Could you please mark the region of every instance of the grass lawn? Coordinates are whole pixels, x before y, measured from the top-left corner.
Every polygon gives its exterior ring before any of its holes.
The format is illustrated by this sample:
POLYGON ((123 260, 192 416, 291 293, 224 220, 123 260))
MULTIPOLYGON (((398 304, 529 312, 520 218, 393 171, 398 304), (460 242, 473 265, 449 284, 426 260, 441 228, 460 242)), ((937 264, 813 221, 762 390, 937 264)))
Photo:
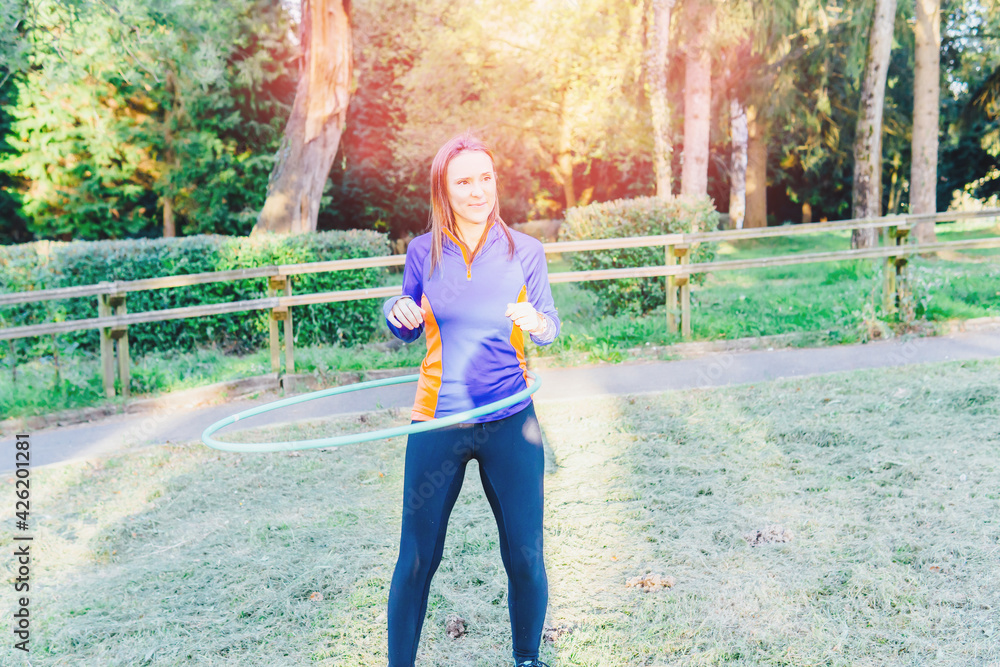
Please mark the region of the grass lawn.
MULTIPOLYGON (((60 357, 60 385, 54 389, 54 370, 51 357, 38 358, 18 365, 16 382, 12 382, 9 367, 0 388, 0 418, 41 414, 114 402, 124 403, 120 395, 114 400, 104 398, 98 355, 78 351, 71 357, 60 357)), ((185 353, 155 354, 132 358, 132 396, 152 396, 214 383, 271 373, 270 351, 267 347, 245 356, 228 355, 218 349, 204 348, 185 353)), ((373 344, 351 348, 335 346, 295 347, 295 369, 297 373, 313 373, 321 382, 332 383, 337 372, 393 368, 414 367, 419 365, 425 351, 422 339, 420 343, 395 350, 384 350, 373 344)))
MULTIPOLYGON (((539 404, 538 411, 547 442, 545 559, 550 583, 549 624, 568 631, 543 646, 541 658, 555 667, 658 665, 995 665, 1000 659, 1000 570, 1000 362, 991 360, 884 369, 726 388, 539 404), (647 591, 625 585, 629 578, 652 573, 675 578, 674 587, 647 591), (791 540, 751 546, 745 536, 772 526, 791 540)), ((398 548, 404 443, 397 441, 281 454, 243 455, 219 452, 196 443, 168 445, 32 471, 32 665, 385 665, 387 592, 398 548)), ((504 666, 510 653, 505 579, 493 520, 473 462, 451 520, 442 566, 432 584, 418 665, 504 666), (449 614, 465 618, 468 633, 457 641, 444 634, 449 614)), ((303 438, 406 421, 404 414, 385 414, 246 433, 246 439, 303 438)), ((25 664, 7 639, 0 651, 0 664, 25 664)), ((0 530, 2 549, 13 550, 9 521, 0 530)), ((13 594, 2 597, 9 619, 13 594)))
MULTIPOLYGON (((813 345, 862 342, 900 329, 931 331, 936 324, 947 320, 1000 316, 1000 248, 912 258, 908 266, 909 287, 912 295, 910 320, 882 312, 882 268, 874 259, 710 273, 703 284, 691 287, 693 340, 715 340, 794 333, 803 334, 800 344, 813 345)), ((555 284, 552 291, 565 326, 555 345, 532 351, 536 356, 561 357, 568 362, 621 361, 636 355, 636 346, 664 346, 681 340, 667 332, 665 307, 643 316, 630 315, 606 316, 594 295, 579 284, 555 284)), ((847 231, 752 240, 720 244, 718 260, 734 260, 848 249, 850 235, 847 231)), ((1000 227, 993 221, 972 221, 938 226, 938 241, 987 237, 1000 234, 1000 227)), ((550 264, 550 272, 571 270, 569 259, 560 257, 550 264)))

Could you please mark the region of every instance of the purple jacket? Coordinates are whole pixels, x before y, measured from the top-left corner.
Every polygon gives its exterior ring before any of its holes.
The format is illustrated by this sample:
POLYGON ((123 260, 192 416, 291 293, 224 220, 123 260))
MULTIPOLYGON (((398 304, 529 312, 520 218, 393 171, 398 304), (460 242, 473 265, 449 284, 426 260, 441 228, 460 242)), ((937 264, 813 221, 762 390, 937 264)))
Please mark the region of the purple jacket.
MULTIPOLYGON (((465 248, 446 230, 441 263, 430 277, 431 233, 420 235, 409 244, 405 263, 402 295, 386 301, 382 309, 386 317, 398 299, 409 296, 425 310, 424 324, 416 329, 398 328, 386 321, 393 334, 405 342, 413 342, 426 331, 427 352, 421 366, 412 419, 420 421, 446 416, 477 407, 513 395, 527 386, 523 334, 505 314, 509 303, 528 301, 548 319, 547 328, 541 337, 531 336, 532 341, 540 345, 551 344, 558 334, 560 325, 548 281, 546 260, 541 243, 528 235, 511 230, 515 245, 515 256, 508 260, 509 246, 497 222, 488 228, 480 251, 468 262, 465 248)), ((497 412, 471 420, 478 423, 504 418, 522 410, 531 402, 530 398, 497 412)))

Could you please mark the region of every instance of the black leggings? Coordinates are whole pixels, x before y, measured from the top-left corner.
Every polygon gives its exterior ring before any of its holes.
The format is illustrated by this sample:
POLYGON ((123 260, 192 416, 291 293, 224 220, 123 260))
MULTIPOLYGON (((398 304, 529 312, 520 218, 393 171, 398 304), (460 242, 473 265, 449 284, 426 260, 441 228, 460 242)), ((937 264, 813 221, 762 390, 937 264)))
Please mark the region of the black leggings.
POLYGON ((548 598, 547 580, 542 554, 543 479, 544 461, 541 434, 532 404, 505 419, 478 424, 456 426, 409 436, 405 456, 402 524, 399 557, 393 574, 388 601, 388 643, 389 667, 413 667, 427 605, 430 582, 441 561, 448 519, 461 489, 468 461, 474 457, 479 463, 482 484, 498 525, 501 555, 508 577, 508 603, 513 642, 513 654, 516 662, 537 658, 548 598))

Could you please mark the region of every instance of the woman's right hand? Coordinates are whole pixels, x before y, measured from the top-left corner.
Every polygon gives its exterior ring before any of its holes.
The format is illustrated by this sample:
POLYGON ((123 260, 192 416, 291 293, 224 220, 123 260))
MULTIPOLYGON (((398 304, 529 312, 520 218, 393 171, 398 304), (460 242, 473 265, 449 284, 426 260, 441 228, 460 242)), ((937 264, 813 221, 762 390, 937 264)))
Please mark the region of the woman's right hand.
POLYGON ((419 327, 424 322, 424 312, 411 297, 405 296, 394 304, 387 318, 389 322, 398 328, 404 327, 411 330, 419 327))

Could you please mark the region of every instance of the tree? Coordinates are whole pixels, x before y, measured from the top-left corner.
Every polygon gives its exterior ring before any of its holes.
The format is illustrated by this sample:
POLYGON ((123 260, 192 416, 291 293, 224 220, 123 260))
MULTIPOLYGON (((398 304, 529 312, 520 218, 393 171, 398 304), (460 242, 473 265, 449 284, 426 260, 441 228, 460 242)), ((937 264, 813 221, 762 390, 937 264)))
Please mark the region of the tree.
POLYGON ((176 232, 247 234, 261 204, 272 154, 291 99, 286 52, 287 21, 282 10, 267 0, 222 0, 210 5, 154 0, 50 2, 34 2, 28 25, 32 39, 32 66, 19 77, 10 138, 13 154, 0 161, 0 170, 16 178, 31 232, 40 238, 95 239, 171 234, 171 218, 176 232))
POLYGON ((731 226, 736 229, 743 229, 746 210, 747 188, 748 146, 749 134, 747 112, 737 97, 733 96, 730 100, 730 121, 732 148, 730 163, 730 196, 729 213, 731 226))
POLYGON ((11 112, 14 119, 9 140, 14 152, 0 168, 22 183, 23 210, 30 220, 29 229, 38 236, 58 237, 62 239, 116 237, 139 234, 147 229, 150 221, 138 211, 151 202, 143 201, 146 188, 153 184, 155 163, 143 148, 128 145, 133 118, 148 118, 150 105, 135 100, 132 93, 144 95, 130 66, 120 64, 112 33, 116 22, 99 8, 41 1, 33 6, 28 28, 31 35, 33 65, 17 79, 17 105, 11 112))
POLYGON ((709 39, 713 28, 714 6, 699 0, 693 0, 686 8, 689 12, 687 19, 688 42, 685 54, 684 121, 684 157, 681 190, 682 194, 695 196, 707 194, 711 98, 712 62, 709 46, 709 39))
POLYGON ((746 209, 744 226, 748 228, 767 227, 766 169, 768 156, 767 151, 767 134, 766 125, 760 117, 760 112, 757 105, 749 105, 747 109, 748 138, 746 184, 746 209))
MULTIPOLYGON (((896 4, 896 0, 876 0, 869 34, 854 147, 854 176, 852 196, 852 214, 854 218, 872 218, 881 216, 882 122, 886 80, 892 44, 896 4)), ((876 241, 876 231, 872 229, 855 229, 852 235, 851 245, 855 248, 873 247, 876 241)))
POLYGON ((747 85, 748 75, 754 66, 760 64, 752 55, 749 35, 750 21, 729 16, 727 21, 735 26, 723 40, 730 45, 721 50, 720 79, 720 88, 725 91, 723 97, 728 107, 729 160, 728 164, 729 182, 729 216, 731 228, 743 229, 746 215, 749 128, 745 102, 750 92, 747 85))
POLYGON ((352 74, 351 27, 344 0, 303 0, 301 39, 304 63, 293 106, 267 187, 267 198, 252 232, 297 233, 315 231, 322 196, 346 120, 352 74))
MULTIPOLYGON (((525 0, 479 5, 429 1, 420 2, 410 39, 419 40, 418 56, 412 67, 402 78, 405 121, 392 146, 401 168, 410 171, 412 182, 425 180, 429 161, 438 147, 452 135, 468 129, 479 133, 497 149, 502 184, 501 207, 506 220, 517 221, 532 217, 550 217, 566 207, 587 204, 600 187, 607 188, 607 164, 612 163, 621 173, 630 171, 636 153, 648 160, 651 132, 638 74, 642 68, 642 7, 611 0, 525 0)), ((618 186, 618 191, 648 187, 650 167, 644 165, 643 176, 629 176, 630 184, 618 186)))
POLYGON ((403 110, 404 91, 400 80, 411 68, 419 52, 412 35, 416 9, 409 0, 367 0, 351 4, 351 16, 356 88, 352 91, 345 131, 340 140, 340 150, 331 170, 329 183, 317 224, 318 229, 341 229, 362 228, 385 232, 395 239, 417 230, 428 217, 429 181, 424 175, 411 181, 407 172, 400 169, 391 144, 405 121, 403 110))
MULTIPOLYGON (((20 0, 0 0, 0 163, 4 162, 4 156, 14 151, 6 140, 13 120, 11 112, 16 107, 17 95, 17 81, 30 67, 28 60, 29 49, 24 18, 27 9, 26 3, 20 0)), ((17 191, 17 181, 8 174, 0 170, 0 244, 29 240, 30 236, 27 231, 26 222, 21 214, 21 198, 17 191)))
POLYGON ((942 99, 940 126, 943 130, 940 141, 937 192, 938 208, 978 206, 994 207, 1000 200, 1000 158, 1000 0, 984 0, 978 3, 950 2, 943 4, 941 62, 948 85, 942 99))
POLYGON ((652 28, 648 37, 649 45, 645 61, 648 95, 650 103, 654 142, 653 157, 657 196, 668 199, 672 194, 672 174, 671 165, 673 149, 671 134, 671 113, 668 96, 668 73, 671 15, 677 0, 652 0, 653 14, 652 28))
MULTIPOLYGON (((940 0, 915 0, 916 15, 914 24, 915 52, 915 74, 910 187, 910 212, 915 214, 936 213, 936 199, 940 94, 940 0)), ((934 221, 917 224, 915 231, 918 241, 922 243, 934 242, 936 238, 934 221)))
MULTIPOLYGON (((827 2, 779 0, 775 2, 752 1, 728 6, 726 14, 730 33, 725 42, 731 46, 724 48, 726 88, 730 103, 731 168, 730 191, 738 210, 742 198, 745 202, 743 227, 765 227, 768 223, 767 185, 769 157, 780 151, 768 149, 771 141, 780 146, 791 128, 801 124, 790 120, 809 108, 798 98, 803 88, 797 79, 802 70, 802 60, 828 30, 827 2), (741 167, 745 163, 745 196, 740 196, 741 167), (771 125, 777 125, 782 131, 772 138, 771 125), (743 144, 744 121, 747 135, 743 144)), ((775 181, 787 172, 788 164, 783 160, 782 169, 775 174, 775 181)))
POLYGON ((27 27, 25 19, 29 11, 27 0, 0 0, 0 90, 13 77, 28 70, 30 66, 30 45, 26 35, 27 27))

